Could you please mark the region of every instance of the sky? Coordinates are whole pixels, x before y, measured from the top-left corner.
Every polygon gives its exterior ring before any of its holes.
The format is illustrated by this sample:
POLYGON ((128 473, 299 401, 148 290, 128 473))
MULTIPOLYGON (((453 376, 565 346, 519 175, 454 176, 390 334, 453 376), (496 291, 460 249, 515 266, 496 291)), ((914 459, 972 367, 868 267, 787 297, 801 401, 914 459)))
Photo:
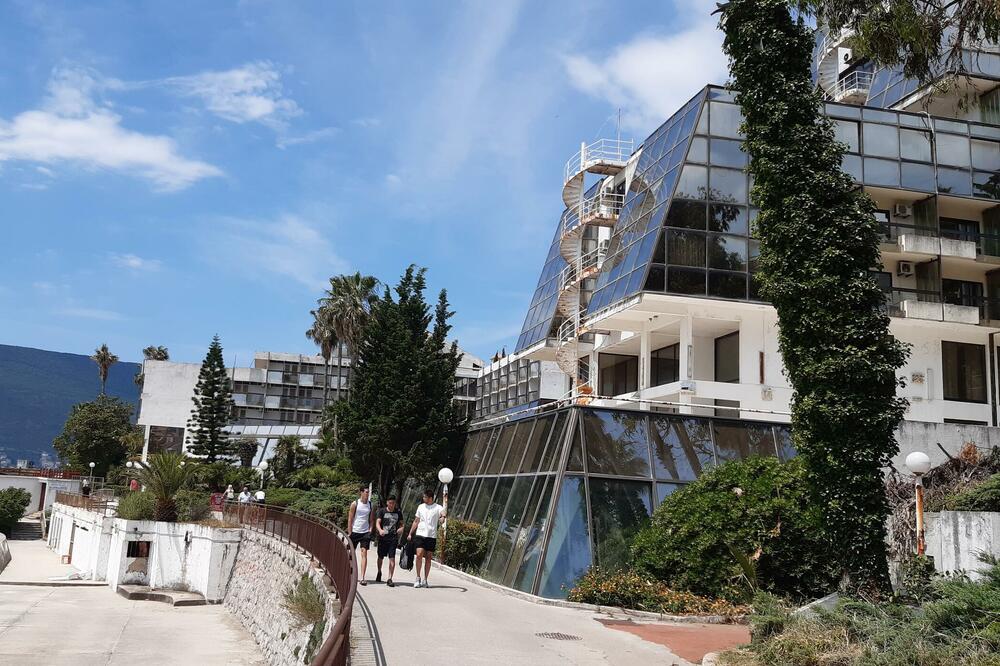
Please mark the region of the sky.
POLYGON ((330 275, 360 271, 392 284, 411 262, 428 269, 429 297, 446 288, 455 315, 452 334, 465 350, 484 358, 515 343, 560 213, 563 165, 582 142, 615 136, 620 109, 622 135, 640 141, 706 83, 725 83, 726 69, 710 0, 528 2, 502 1, 272 2, 60 2, 0 0, 0 224, 4 259, 0 263, 0 343, 85 354, 104 342, 124 360, 136 361, 146 345, 166 345, 175 361, 200 362, 214 333, 221 337, 228 364, 249 365, 254 351, 316 352, 303 335, 330 275))

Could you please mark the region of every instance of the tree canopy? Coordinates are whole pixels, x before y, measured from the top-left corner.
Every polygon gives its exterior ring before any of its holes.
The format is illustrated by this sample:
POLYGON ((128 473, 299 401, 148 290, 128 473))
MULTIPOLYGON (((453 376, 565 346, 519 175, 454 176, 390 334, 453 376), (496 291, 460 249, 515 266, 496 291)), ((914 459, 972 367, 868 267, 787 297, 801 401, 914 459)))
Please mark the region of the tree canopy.
POLYGON ((224 364, 222 347, 217 334, 213 339, 200 370, 199 378, 194 391, 192 416, 188 423, 190 433, 190 442, 188 450, 192 455, 203 456, 206 462, 211 462, 233 455, 233 446, 224 430, 231 420, 234 406, 231 391, 231 382, 224 364))
POLYGON ((134 427, 130 423, 132 407, 119 399, 102 395, 93 401, 74 405, 64 425, 63 430, 53 441, 53 447, 64 464, 77 471, 89 473, 89 462, 95 462, 94 475, 105 477, 109 469, 123 463, 128 452, 127 443, 134 427))

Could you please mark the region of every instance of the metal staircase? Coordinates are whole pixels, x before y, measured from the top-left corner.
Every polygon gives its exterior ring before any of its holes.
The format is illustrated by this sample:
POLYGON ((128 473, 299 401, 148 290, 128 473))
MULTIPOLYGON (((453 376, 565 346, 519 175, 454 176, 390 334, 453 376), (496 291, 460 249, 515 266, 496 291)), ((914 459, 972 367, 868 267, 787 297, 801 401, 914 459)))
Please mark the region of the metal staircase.
POLYGON ((845 28, 838 32, 831 34, 825 34, 817 52, 817 62, 818 84, 828 95, 833 95, 838 85, 838 79, 841 69, 838 55, 840 47, 847 46, 847 42, 854 34, 852 29, 845 28))
POLYGON ((584 231, 591 226, 613 226, 617 221, 626 197, 603 187, 590 197, 585 197, 587 174, 614 175, 623 169, 632 153, 634 143, 630 140, 603 139, 589 145, 581 144, 580 152, 568 161, 564 175, 563 200, 567 208, 561 220, 560 253, 568 264, 559 275, 557 310, 563 320, 557 331, 556 360, 561 370, 572 378, 574 393, 589 393, 586 382, 590 378, 581 378, 579 367, 580 336, 586 333, 582 326, 581 283, 599 272, 607 247, 606 241, 587 253, 583 252, 584 231))

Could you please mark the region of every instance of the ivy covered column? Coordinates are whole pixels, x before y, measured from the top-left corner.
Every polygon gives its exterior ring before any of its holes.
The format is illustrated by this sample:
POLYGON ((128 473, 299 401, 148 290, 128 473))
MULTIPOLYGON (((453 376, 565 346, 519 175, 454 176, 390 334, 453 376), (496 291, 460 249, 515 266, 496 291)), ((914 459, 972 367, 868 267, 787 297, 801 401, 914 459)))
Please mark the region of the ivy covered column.
POLYGON ((843 146, 834 141, 831 122, 821 114, 821 100, 810 76, 813 30, 792 12, 788 0, 732 0, 721 7, 724 48, 730 60, 733 89, 745 115, 745 149, 754 178, 753 199, 760 209, 755 228, 761 245, 760 266, 761 294, 776 307, 779 323, 779 345, 793 393, 792 420, 794 444, 804 460, 832 549, 840 553, 846 589, 887 590, 888 582, 884 524, 888 513, 882 471, 897 450, 894 433, 907 403, 896 396, 896 371, 905 361, 907 349, 891 335, 882 293, 869 270, 879 264, 879 228, 873 215, 874 204, 841 169, 843 146))

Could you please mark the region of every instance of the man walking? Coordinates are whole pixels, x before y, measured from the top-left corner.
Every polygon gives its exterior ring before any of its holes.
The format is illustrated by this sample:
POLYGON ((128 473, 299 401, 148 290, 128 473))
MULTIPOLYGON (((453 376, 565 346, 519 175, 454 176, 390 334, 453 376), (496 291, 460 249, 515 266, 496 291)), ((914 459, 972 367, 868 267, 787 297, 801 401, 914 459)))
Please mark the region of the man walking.
POLYGON ((360 557, 361 561, 360 574, 360 584, 363 586, 368 585, 365 578, 367 566, 367 556, 371 540, 371 533, 374 514, 371 508, 368 487, 363 485, 359 489, 359 498, 350 505, 348 524, 352 545, 356 548, 360 547, 360 557))
POLYGON ((414 520, 409 531, 408 540, 412 540, 416 549, 415 564, 415 571, 418 576, 413 588, 429 587, 427 580, 431 566, 432 556, 436 546, 436 535, 438 526, 445 513, 442 506, 434 502, 434 495, 432 490, 428 489, 423 492, 423 502, 417 509, 414 520), (422 581, 420 575, 421 559, 424 559, 424 573, 422 581))
POLYGON ((396 563, 395 558, 398 541, 404 528, 402 512, 397 508, 397 500, 395 496, 390 496, 387 501, 387 506, 379 509, 376 515, 376 528, 379 535, 377 549, 378 558, 377 563, 378 568, 376 582, 380 582, 382 578, 382 560, 388 556, 389 562, 388 578, 385 584, 389 587, 394 587, 393 577, 396 563))

